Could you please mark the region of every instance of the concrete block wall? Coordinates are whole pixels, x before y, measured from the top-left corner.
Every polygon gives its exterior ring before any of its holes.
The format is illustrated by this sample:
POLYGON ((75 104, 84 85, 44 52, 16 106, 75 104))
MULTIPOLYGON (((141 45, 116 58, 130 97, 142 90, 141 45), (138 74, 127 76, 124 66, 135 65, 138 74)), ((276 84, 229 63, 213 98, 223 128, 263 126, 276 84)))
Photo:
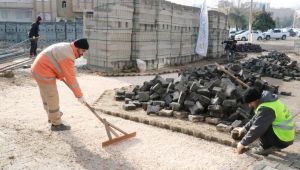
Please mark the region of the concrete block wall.
POLYGON ((222 44, 222 41, 224 41, 224 38, 227 37, 228 33, 228 31, 226 27, 227 20, 227 16, 224 13, 216 11, 208 11, 209 29, 209 37, 208 52, 208 56, 211 57, 216 58, 221 57, 224 53, 224 48, 222 44))
MULTIPOLYGON (((84 35, 89 38, 90 42, 93 43, 88 53, 88 65, 97 70, 114 71, 119 71, 129 64, 134 63, 136 59, 141 59, 145 61, 148 69, 156 69, 170 65, 183 64, 200 60, 200 58, 195 52, 196 41, 199 28, 199 18, 200 8, 189 7, 176 4, 163 0, 132 0, 132 1, 104 2, 88 14, 86 12, 84 19, 85 31, 84 35), (128 22, 128 27, 124 28, 120 28, 120 23, 128 22), (109 18, 114 15, 116 18, 109 18), (109 8, 106 10, 106 5, 109 8)), ((208 57, 219 57, 223 49, 218 45, 224 40, 226 27, 223 20, 227 17, 221 13, 215 12, 209 12, 210 27, 212 36, 209 37, 210 44, 208 57)))
POLYGON ((88 38, 91 45, 91 47, 88 52, 88 64, 90 67, 106 71, 119 70, 131 62, 131 41, 132 27, 133 9, 133 5, 130 5, 129 0, 125 3, 117 3, 113 2, 105 3, 101 3, 100 6, 96 7, 92 13, 86 13, 84 18, 85 22, 84 36, 88 38))
POLYGON ((143 60, 147 63, 148 69, 153 69, 157 67, 157 33, 157 29, 158 25, 156 21, 156 14, 158 9, 158 5, 159 1, 157 0, 137 0, 134 4, 134 14, 133 19, 134 25, 133 29, 132 46, 133 46, 132 51, 132 59, 139 59, 143 60))

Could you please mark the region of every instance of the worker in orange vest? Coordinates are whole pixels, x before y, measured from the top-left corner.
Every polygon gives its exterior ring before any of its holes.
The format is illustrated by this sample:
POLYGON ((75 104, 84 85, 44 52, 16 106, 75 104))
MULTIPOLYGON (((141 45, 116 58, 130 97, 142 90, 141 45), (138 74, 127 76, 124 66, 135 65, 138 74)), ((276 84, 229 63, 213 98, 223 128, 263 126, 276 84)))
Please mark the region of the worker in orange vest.
POLYGON ((48 115, 48 122, 52 124, 50 129, 53 131, 58 131, 69 130, 72 128, 68 125, 63 124, 61 118, 62 114, 59 107, 59 97, 56 83, 56 79, 63 81, 67 84, 74 94, 80 103, 84 104, 86 103, 75 75, 74 63, 76 59, 80 57, 89 49, 89 45, 87 39, 83 38, 70 43, 63 42, 54 44, 48 47, 38 54, 31 68, 32 77, 35 79, 38 85, 43 103, 44 108, 48 115))

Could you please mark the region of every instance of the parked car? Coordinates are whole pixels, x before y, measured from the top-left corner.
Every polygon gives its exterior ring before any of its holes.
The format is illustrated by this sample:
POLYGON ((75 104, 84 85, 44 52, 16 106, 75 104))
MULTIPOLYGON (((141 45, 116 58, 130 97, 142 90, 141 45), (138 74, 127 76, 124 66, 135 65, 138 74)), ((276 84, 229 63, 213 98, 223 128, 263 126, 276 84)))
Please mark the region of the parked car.
MULTIPOLYGON (((249 31, 246 31, 242 33, 235 36, 235 40, 239 41, 239 40, 243 41, 247 41, 249 36, 249 31)), ((258 30, 253 30, 252 33, 253 39, 257 40, 261 40, 264 39, 264 36, 262 32, 258 30)))
POLYGON ((275 39, 280 39, 285 40, 288 35, 288 32, 284 32, 279 29, 272 29, 268 30, 269 31, 263 33, 266 40, 275 39))
POLYGON ((291 28, 286 31, 289 33, 289 36, 294 37, 299 33, 295 31, 295 30, 291 28))
POLYGON ((245 30, 241 30, 237 31, 233 30, 229 32, 229 37, 230 39, 234 39, 235 35, 237 35, 241 33, 245 32, 245 30))

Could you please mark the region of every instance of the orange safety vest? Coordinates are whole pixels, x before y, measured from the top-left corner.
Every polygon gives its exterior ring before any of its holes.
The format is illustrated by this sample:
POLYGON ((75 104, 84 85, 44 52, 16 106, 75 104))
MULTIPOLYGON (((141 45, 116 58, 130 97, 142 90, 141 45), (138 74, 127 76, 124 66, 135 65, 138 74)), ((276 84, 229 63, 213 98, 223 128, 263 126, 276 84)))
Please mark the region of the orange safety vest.
POLYGON ((78 98, 82 96, 82 93, 76 78, 74 66, 75 59, 79 57, 77 50, 73 43, 67 43, 63 42, 61 43, 53 44, 45 49, 40 53, 38 55, 31 67, 31 72, 34 79, 39 82, 46 83, 56 83, 56 79, 64 80, 73 92, 76 97, 78 98))

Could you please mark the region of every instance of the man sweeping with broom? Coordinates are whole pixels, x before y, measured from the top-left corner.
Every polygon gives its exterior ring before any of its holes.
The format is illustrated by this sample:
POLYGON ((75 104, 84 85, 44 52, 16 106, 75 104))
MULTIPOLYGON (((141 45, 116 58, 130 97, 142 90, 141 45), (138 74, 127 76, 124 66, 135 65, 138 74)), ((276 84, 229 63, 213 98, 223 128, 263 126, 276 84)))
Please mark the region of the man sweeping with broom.
POLYGON ((85 104, 86 103, 75 75, 75 68, 74 70, 75 59, 79 58, 89 49, 89 45, 87 39, 82 38, 70 43, 63 42, 54 44, 48 47, 39 53, 33 64, 31 68, 31 72, 33 77, 36 81, 38 85, 43 103, 44 108, 48 115, 48 122, 51 123, 51 131, 59 131, 70 130, 71 128, 70 126, 63 124, 61 118, 62 114, 59 107, 59 97, 56 83, 56 79, 64 81, 69 87, 72 91, 80 103, 85 104))

